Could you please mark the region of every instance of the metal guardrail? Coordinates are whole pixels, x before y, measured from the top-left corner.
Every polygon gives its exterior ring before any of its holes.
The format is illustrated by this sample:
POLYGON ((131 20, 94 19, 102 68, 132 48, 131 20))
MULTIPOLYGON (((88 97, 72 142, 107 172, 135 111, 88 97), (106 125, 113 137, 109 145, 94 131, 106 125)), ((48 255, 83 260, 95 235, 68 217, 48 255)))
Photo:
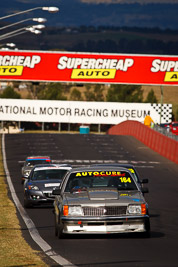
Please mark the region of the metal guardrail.
POLYGON ((161 127, 158 125, 154 125, 153 129, 158 132, 164 135, 177 141, 178 141, 178 135, 172 134, 169 130, 169 128, 165 128, 161 127))

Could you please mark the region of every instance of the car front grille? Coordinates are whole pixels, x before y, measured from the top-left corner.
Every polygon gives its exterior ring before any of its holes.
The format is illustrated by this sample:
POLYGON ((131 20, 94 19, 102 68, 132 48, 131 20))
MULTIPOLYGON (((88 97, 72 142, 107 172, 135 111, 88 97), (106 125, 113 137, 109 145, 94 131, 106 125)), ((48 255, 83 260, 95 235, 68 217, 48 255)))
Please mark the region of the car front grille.
POLYGON ((101 206, 99 207, 83 207, 84 216, 112 216, 125 215, 126 213, 127 206, 101 206))

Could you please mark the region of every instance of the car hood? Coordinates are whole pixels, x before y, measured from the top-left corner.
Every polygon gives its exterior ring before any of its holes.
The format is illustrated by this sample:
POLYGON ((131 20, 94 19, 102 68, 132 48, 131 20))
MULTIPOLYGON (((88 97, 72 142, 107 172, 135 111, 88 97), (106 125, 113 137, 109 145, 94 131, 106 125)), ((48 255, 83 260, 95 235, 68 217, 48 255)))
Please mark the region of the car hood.
POLYGON ((50 180, 46 180, 34 181, 30 181, 29 180, 28 185, 35 185, 42 191, 50 191, 56 188, 57 186, 58 188, 61 182, 61 179, 52 179, 50 180))
POLYGON ((64 194, 64 198, 65 204, 72 205, 84 205, 89 204, 87 205, 94 204, 105 204, 110 203, 124 204, 126 205, 132 203, 137 204, 145 202, 144 198, 141 192, 137 190, 138 191, 125 191, 121 192, 116 189, 90 189, 92 190, 83 191, 79 192, 67 193, 64 194))

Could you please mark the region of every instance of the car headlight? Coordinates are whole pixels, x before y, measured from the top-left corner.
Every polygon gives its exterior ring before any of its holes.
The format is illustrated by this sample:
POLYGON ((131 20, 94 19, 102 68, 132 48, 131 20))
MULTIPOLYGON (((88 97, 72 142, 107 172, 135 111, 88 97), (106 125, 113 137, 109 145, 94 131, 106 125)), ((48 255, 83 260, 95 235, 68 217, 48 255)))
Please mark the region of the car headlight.
POLYGON ((39 188, 35 185, 28 185, 28 189, 31 190, 39 190, 39 188))
POLYGON ((81 206, 69 206, 65 205, 64 207, 63 205, 63 215, 66 216, 83 216, 83 208, 82 210, 81 206))
POLYGON ((146 205, 144 204, 140 204, 142 205, 129 205, 127 209, 127 213, 130 214, 146 214, 146 205))
POLYGON ((24 175, 29 175, 30 173, 30 171, 26 171, 25 170, 24 175))

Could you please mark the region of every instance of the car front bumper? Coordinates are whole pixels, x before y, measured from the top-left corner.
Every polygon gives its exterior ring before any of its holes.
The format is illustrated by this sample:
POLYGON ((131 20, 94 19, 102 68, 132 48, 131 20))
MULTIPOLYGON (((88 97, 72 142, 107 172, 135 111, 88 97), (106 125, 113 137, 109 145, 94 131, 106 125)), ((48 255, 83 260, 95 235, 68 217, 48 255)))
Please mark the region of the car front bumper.
POLYGON ((104 234, 115 233, 122 233, 145 232, 146 230, 146 224, 149 223, 149 217, 150 216, 147 215, 143 216, 139 216, 119 217, 111 218, 113 217, 101 218, 84 218, 70 219, 63 217, 62 220, 63 229, 63 233, 68 234, 77 234, 81 233, 86 234, 88 233, 93 234, 106 233, 104 234))
POLYGON ((50 204, 52 205, 54 201, 54 196, 52 195, 52 191, 44 191, 46 192, 31 190, 29 191, 25 191, 25 193, 24 197, 27 202, 32 205, 50 204))

